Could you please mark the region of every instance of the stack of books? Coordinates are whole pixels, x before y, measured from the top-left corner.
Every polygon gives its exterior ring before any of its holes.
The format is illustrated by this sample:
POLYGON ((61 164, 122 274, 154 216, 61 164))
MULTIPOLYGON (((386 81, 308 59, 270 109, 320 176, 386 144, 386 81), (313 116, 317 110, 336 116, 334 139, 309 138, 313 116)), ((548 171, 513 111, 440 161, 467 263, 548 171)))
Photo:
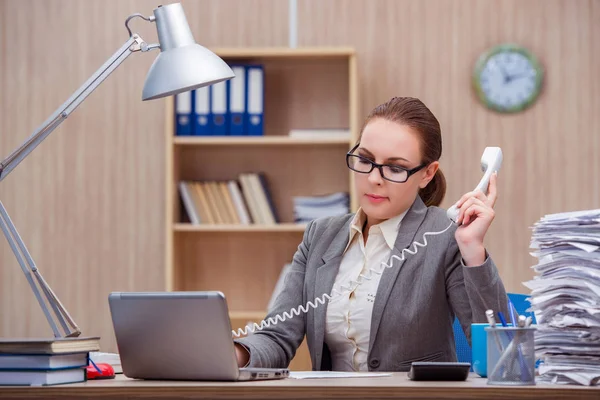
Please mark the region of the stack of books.
POLYGON ((184 209, 190 222, 195 225, 200 224, 239 224, 243 225, 258 224, 277 224, 279 220, 267 183, 266 175, 260 171, 259 173, 242 173, 237 180, 221 181, 180 181, 179 190, 184 209))
POLYGON ((293 198, 294 210, 294 214, 295 222, 300 223, 306 223, 318 218, 343 215, 349 213, 349 194, 344 192, 339 192, 328 195, 320 196, 298 196, 293 198))
POLYGON ((87 378, 86 369, 88 365, 90 352, 99 350, 99 337, 84 337, 78 338, 26 339, 0 339, 0 385, 30 385, 40 386, 84 382, 87 378))
POLYGON ((538 263, 533 267, 537 274, 531 281, 523 283, 531 290, 531 303, 538 323, 535 338, 536 355, 542 362, 539 367, 540 381, 563 384, 600 385, 600 210, 593 210, 547 215, 534 225, 531 247, 535 251, 531 254, 538 259, 538 263))

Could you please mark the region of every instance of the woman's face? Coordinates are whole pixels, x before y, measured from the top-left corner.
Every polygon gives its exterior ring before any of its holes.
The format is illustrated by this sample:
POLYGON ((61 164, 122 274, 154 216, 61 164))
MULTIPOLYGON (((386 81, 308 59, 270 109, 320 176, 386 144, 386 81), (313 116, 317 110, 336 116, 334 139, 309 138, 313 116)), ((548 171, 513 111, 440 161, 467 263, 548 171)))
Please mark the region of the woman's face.
MULTIPOLYGON (((379 168, 374 168, 369 174, 354 172, 354 178, 359 204, 369 219, 369 226, 400 214, 407 210, 414 201, 420 188, 424 188, 433 177, 439 166, 437 161, 411 175, 405 183, 396 183, 382 178, 379 168)), ((375 118, 365 126, 359 146, 354 153, 376 163, 402 167, 406 169, 412 169, 419 166, 422 162, 420 144, 417 134, 413 129, 407 126, 381 118, 375 118)))

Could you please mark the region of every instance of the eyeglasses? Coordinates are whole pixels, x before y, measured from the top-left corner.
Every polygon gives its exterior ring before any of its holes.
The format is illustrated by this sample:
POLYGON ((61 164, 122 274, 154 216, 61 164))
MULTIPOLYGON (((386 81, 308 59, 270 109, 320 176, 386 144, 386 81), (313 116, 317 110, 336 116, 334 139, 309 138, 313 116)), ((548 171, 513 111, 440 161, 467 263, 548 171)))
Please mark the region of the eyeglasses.
POLYGON ((348 167, 355 172, 367 174, 371 172, 374 168, 378 168, 382 178, 395 183, 403 183, 407 181, 409 177, 423 168, 428 164, 424 163, 412 169, 407 169, 397 165, 381 164, 376 163, 364 157, 352 153, 358 148, 359 144, 358 144, 346 154, 346 162, 348 167))

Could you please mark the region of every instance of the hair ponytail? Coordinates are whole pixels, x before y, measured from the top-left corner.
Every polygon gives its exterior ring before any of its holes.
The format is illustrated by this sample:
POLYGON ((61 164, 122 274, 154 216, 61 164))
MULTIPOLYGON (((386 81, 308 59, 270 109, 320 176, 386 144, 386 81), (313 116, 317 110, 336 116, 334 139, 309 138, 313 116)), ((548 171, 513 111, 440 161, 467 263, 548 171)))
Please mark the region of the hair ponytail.
POLYGON ((445 177, 441 169, 439 167, 432 180, 428 184, 425 188, 419 190, 419 195, 427 207, 428 206, 439 206, 442 202, 445 196, 446 188, 446 182, 445 177))

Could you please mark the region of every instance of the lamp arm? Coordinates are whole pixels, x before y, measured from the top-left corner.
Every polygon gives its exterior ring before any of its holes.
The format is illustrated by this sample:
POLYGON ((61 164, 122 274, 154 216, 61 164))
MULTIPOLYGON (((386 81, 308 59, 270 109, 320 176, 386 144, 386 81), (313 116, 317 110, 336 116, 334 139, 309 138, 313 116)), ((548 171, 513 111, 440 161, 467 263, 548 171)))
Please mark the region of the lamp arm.
MULTIPOLYGON (((147 51, 148 46, 139 35, 133 34, 121 48, 114 54, 56 111, 19 147, 0 163, 0 182, 24 159, 55 129, 134 51, 147 51)), ((40 306, 53 331, 55 337, 74 337, 79 336, 81 332, 67 311, 42 276, 1 201, 0 204, 0 228, 4 234, 31 287, 40 306), (63 330, 64 334, 60 332, 59 327, 63 330)))
POLYGON ((132 52, 138 51, 147 46, 141 37, 134 33, 121 48, 115 53, 62 105, 39 127, 32 134, 23 144, 16 149, 5 159, 0 164, 0 182, 25 158, 55 129, 115 70, 132 52))

